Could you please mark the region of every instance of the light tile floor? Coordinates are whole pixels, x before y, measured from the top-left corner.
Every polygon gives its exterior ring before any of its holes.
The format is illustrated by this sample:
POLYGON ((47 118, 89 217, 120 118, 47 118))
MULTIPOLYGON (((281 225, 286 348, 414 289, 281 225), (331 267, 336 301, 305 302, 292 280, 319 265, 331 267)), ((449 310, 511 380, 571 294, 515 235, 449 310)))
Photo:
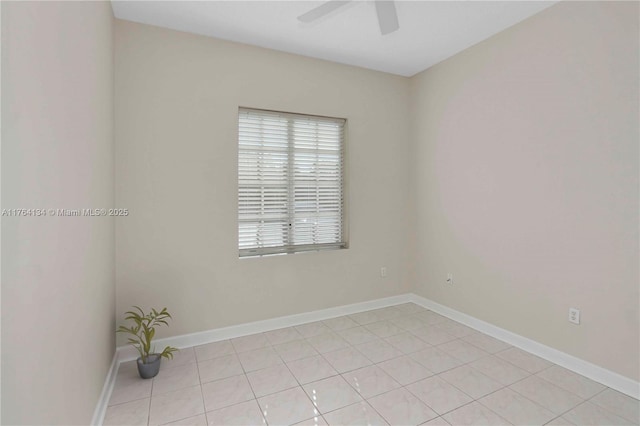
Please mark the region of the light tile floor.
POLYGON ((152 380, 139 379, 134 362, 123 363, 120 367, 105 419, 105 425, 370 425, 545 425, 640 425, 640 402, 577 374, 411 303, 399 305, 181 350, 172 361, 163 360, 160 374, 152 380))

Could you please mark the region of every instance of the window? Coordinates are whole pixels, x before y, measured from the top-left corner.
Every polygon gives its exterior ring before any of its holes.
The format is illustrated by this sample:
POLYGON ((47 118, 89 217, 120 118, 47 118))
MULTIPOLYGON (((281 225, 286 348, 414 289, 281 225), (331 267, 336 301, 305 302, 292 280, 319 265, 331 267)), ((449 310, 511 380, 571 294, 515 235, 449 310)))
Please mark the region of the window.
POLYGON ((239 150, 238 163, 238 240, 240 257, 328 249, 346 248, 344 233, 343 167, 344 159, 344 119, 304 115, 240 108, 238 131, 239 150))

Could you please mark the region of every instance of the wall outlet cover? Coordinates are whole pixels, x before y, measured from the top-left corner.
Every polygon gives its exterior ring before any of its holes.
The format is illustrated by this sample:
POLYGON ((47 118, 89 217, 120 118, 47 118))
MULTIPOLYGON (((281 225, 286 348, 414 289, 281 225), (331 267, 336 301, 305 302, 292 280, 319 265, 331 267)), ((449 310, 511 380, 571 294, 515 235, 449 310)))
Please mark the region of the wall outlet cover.
POLYGON ((580 324, 580 310, 576 308, 570 308, 569 311, 569 321, 575 324, 580 324))

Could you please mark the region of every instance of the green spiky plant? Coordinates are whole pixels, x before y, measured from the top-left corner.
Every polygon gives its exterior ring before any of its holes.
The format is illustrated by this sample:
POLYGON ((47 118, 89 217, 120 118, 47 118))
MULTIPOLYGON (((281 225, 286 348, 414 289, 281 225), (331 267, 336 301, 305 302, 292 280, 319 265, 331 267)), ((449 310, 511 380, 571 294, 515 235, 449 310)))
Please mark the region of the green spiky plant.
MULTIPOLYGON (((150 313, 145 313, 139 306, 133 306, 137 311, 129 311, 125 313, 125 320, 130 320, 135 323, 131 327, 121 326, 117 329, 117 332, 125 333, 135 336, 128 338, 128 343, 132 344, 139 352, 142 362, 146 364, 149 356, 155 353, 155 348, 152 352, 152 340, 155 335, 155 327, 159 325, 168 325, 167 319, 172 318, 168 312, 166 307, 159 312, 152 308, 150 313)), ((179 349, 168 346, 159 354, 162 358, 173 359, 173 353, 179 349)))

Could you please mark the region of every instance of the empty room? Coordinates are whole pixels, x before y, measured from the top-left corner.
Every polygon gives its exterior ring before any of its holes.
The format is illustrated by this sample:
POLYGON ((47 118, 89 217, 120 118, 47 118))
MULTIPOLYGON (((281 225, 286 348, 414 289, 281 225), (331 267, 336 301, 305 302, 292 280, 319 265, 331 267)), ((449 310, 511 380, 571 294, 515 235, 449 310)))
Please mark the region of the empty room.
POLYGON ((1 228, 1 366, 0 423, 8 425, 640 425, 640 1, 113 1, 1 1, 1 18, 1 228))

